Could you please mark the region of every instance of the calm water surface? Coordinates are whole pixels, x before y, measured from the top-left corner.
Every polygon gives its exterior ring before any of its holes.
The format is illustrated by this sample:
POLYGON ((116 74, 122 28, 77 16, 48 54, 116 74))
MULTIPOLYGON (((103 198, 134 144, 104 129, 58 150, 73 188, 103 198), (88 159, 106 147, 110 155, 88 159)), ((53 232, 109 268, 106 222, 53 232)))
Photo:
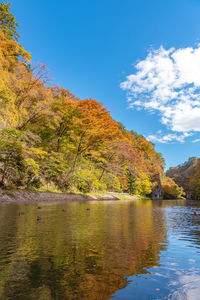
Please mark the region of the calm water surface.
POLYGON ((99 300, 115 298, 119 300, 134 299, 189 299, 196 300, 200 299, 200 203, 181 201, 167 201, 157 202, 141 201, 95 202, 82 203, 76 202, 71 203, 41 204, 42 209, 37 209, 37 205, 0 205, 0 299, 21 299, 41 300, 56 299, 95 299, 99 300), (38 216, 42 217, 40 221, 36 221, 38 216), (24 212, 23 216, 18 214, 24 212))

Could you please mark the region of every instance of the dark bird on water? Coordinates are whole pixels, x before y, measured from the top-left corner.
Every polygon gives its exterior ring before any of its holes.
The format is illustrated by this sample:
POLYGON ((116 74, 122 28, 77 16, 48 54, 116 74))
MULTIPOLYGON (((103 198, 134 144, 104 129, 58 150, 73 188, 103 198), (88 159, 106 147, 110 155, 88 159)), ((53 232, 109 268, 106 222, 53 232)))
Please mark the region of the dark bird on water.
POLYGON ((19 212, 18 214, 19 216, 24 215, 24 212, 19 212))
POLYGON ((42 207, 40 206, 38 206, 37 209, 42 209, 42 207))

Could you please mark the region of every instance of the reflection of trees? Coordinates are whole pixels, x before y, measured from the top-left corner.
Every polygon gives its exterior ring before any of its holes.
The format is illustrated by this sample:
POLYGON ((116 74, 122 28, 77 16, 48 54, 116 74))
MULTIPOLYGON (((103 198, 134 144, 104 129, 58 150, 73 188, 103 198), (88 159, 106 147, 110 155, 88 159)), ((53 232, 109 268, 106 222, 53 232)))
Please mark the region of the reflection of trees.
POLYGON ((17 227, 16 220, 16 215, 17 207, 12 205, 9 206, 9 215, 10 217, 8 219, 8 206, 1 205, 0 210, 0 297, 1 299, 1 294, 3 290, 3 284, 8 280, 9 270, 9 262, 10 264, 9 256, 9 252, 13 247, 15 244, 15 239, 17 227))
MULTIPOLYGON (((154 208, 151 201, 139 202, 118 202, 113 204, 107 202, 87 204, 83 203, 65 204, 66 213, 60 212, 64 204, 47 205, 41 210, 42 220, 39 224, 36 220, 38 212, 34 206, 24 206, 25 215, 18 217, 16 209, 11 217, 10 206, 5 206, 7 216, 13 221, 13 226, 7 226, 4 234, 12 235, 12 247, 7 264, 0 265, 6 277, 1 275, 0 299, 108 299, 117 290, 126 286, 128 281, 126 277, 138 273, 147 273, 146 269, 158 264, 160 251, 164 249, 163 245, 166 241, 165 219, 163 214, 163 210, 159 211, 154 208), (86 211, 86 205, 90 205, 91 211, 86 211), (11 228, 16 234, 10 234, 11 228)), ((5 251, 10 247, 9 242, 3 245, 5 251)))

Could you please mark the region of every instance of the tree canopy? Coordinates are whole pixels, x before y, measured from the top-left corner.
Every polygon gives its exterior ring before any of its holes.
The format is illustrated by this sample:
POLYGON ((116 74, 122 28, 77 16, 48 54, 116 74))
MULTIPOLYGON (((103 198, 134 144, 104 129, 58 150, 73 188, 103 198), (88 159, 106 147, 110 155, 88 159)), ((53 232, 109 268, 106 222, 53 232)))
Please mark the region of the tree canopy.
POLYGON ((8 39, 14 39, 17 41, 18 41, 19 35, 17 32, 16 26, 17 28, 19 25, 15 20, 15 19, 14 15, 10 12, 11 4, 3 1, 3 2, 0 3, 0 27, 8 39))
MULTIPOLYGON (((126 192, 146 195, 150 194, 157 184, 161 182, 165 185, 166 181, 163 169, 164 161, 161 155, 155 151, 153 144, 149 142, 141 135, 132 130, 128 131, 124 125, 114 120, 109 112, 101 103, 94 99, 79 99, 68 90, 58 86, 52 85, 49 81, 49 72, 44 64, 40 64, 34 67, 30 64, 31 55, 16 41, 16 23, 14 17, 10 12, 10 3, 0 3, 0 18, 1 22, 0 31, 0 185, 4 188, 11 187, 58 191, 79 191, 83 192, 100 191, 126 192)), ((172 187, 176 184, 168 180, 168 184, 172 187)), ((177 188, 169 190, 174 193, 177 188)))
POLYGON ((178 167, 171 167, 167 172, 167 176, 171 178, 180 186, 184 189, 186 193, 190 195, 193 199, 200 199, 200 158, 194 157, 190 157, 187 161, 182 164, 177 166, 178 167))

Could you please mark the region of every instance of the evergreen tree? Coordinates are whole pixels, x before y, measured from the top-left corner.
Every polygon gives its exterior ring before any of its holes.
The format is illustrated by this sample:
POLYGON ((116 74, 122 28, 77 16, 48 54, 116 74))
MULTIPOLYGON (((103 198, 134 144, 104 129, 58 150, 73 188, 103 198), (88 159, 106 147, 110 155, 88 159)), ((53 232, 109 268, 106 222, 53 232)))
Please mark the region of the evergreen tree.
POLYGON ((11 4, 7 2, 4 2, 0 3, 0 27, 8 39, 13 39, 17 41, 18 41, 19 35, 17 32, 16 27, 20 26, 19 25, 15 20, 15 19, 14 15, 10 12, 11 4))
POLYGON ((128 169, 127 168, 126 173, 127 182, 128 192, 129 194, 133 195, 137 193, 137 181, 136 183, 137 179, 135 175, 133 175, 133 173, 128 169))

